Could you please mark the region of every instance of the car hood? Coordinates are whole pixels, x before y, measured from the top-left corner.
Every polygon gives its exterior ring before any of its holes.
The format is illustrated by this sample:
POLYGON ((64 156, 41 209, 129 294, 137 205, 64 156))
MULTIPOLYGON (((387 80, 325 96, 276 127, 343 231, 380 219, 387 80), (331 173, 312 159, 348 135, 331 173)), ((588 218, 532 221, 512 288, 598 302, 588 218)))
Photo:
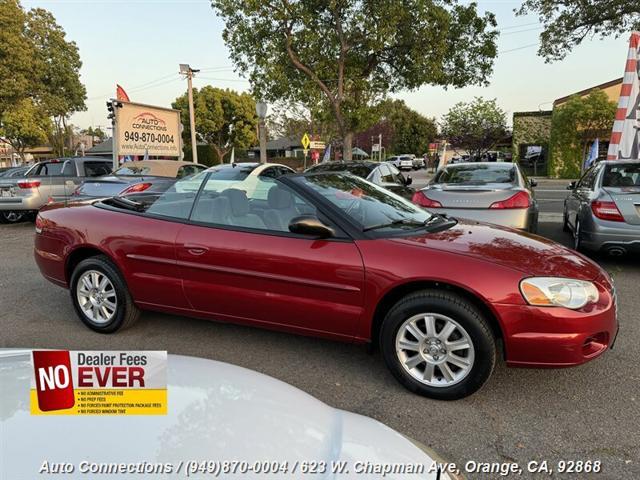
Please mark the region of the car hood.
POLYGON ((437 233, 427 233, 394 239, 395 242, 465 255, 521 271, 527 276, 549 276, 566 277, 587 280, 594 280, 602 274, 602 269, 594 262, 575 251, 548 239, 532 234, 504 227, 466 220, 458 220, 457 224, 451 228, 437 233))
MULTIPOLYGON (((383 463, 421 463, 430 465, 434 459, 399 433, 372 419, 332 408, 298 389, 267 376, 230 364, 184 356, 168 355, 168 415, 161 416, 31 416, 29 408, 29 393, 32 370, 30 352, 0 352, 0 430, 2 436, 0 456, 4 460, 0 470, 2 478, 35 478, 44 458, 50 462, 70 462, 76 465, 77 476, 71 475, 64 478, 86 478, 77 469, 80 461, 103 462, 161 463, 194 460, 207 461, 211 460, 289 462, 290 469, 295 462, 323 461, 347 461, 352 471, 355 461, 383 463)), ((436 474, 411 477, 389 475, 385 478, 436 478, 436 474)), ((241 478, 265 478, 260 474, 248 474, 241 478)), ((212 478, 197 472, 192 478, 212 478)), ((322 478, 345 478, 344 475, 327 475, 322 478)), ((376 478, 364 475, 356 478, 376 478)))

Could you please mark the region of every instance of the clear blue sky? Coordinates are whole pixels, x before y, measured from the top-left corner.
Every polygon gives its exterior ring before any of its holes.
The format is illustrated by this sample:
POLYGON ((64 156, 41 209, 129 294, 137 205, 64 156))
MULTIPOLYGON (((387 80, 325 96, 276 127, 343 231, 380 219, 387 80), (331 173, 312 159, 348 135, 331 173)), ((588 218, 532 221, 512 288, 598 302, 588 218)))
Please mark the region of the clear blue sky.
MULTIPOLYGON (((206 0, 22 0, 24 8, 42 7, 50 10, 65 30, 69 39, 77 42, 83 62, 82 77, 88 92, 87 111, 73 115, 72 122, 78 126, 107 126, 105 101, 114 95, 116 82, 127 90, 132 101, 167 106, 186 89, 186 83, 178 75, 178 63, 186 63, 203 70, 193 84, 198 87, 210 84, 218 87, 246 90, 250 85, 235 73, 222 38, 223 23, 215 14, 206 0)), ((501 35, 498 45, 501 52, 496 61, 490 86, 445 90, 439 87, 426 87, 399 95, 413 108, 425 115, 439 117, 457 102, 470 100, 475 96, 498 99, 499 104, 510 114, 515 111, 548 109, 554 99, 622 76, 628 38, 586 41, 561 62, 546 64, 536 54, 540 26, 535 17, 516 17, 512 11, 520 5, 518 0, 488 1, 478 0, 479 9, 491 11, 497 15, 501 35)))

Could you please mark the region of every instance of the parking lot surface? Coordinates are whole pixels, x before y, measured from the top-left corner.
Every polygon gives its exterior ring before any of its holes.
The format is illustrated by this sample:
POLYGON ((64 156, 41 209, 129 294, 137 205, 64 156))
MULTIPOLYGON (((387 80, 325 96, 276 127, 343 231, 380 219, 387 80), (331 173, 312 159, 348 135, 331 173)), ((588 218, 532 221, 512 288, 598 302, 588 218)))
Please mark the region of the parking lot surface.
MULTIPOLYGON (((549 461, 551 466, 558 460, 600 460, 603 465, 601 474, 556 475, 552 478, 640 479, 640 371, 637 366, 640 355, 640 261, 626 257, 613 260, 597 257, 598 262, 612 274, 618 287, 620 331, 615 348, 599 359, 580 367, 558 370, 507 369, 499 362, 494 375, 482 390, 468 398, 453 402, 436 401, 414 395, 402 388, 386 369, 379 353, 370 354, 362 347, 232 325, 148 312, 131 328, 113 335, 102 335, 85 328, 76 317, 67 291, 48 283, 39 273, 33 259, 33 224, 24 223, 15 225, 0 225, 1 252, 0 257, 0 346, 97 350, 131 349, 166 350, 170 353, 198 356, 227 362, 259 371, 296 386, 332 406, 370 416, 433 448, 447 460, 462 466, 468 461, 485 462, 519 462, 523 468, 530 461, 549 461)), ((571 238, 562 232, 560 222, 551 219, 540 224, 540 234, 570 245, 571 238)), ((413 174, 415 186, 420 186, 424 172, 413 174)), ((499 478, 495 475, 467 475, 468 478, 499 478)), ((532 475, 525 472, 521 478, 543 478, 549 475, 532 475)), ((554 191, 538 195, 550 197, 554 191)))

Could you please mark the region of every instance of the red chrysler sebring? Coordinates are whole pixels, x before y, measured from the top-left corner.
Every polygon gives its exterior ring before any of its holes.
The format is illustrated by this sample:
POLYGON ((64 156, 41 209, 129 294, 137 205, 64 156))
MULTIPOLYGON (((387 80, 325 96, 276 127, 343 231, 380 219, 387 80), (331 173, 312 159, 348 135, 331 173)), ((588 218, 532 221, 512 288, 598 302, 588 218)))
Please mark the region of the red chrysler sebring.
POLYGON ((578 253, 541 237, 512 230, 433 214, 369 182, 343 172, 259 177, 260 186, 247 195, 242 183, 257 164, 221 165, 177 182, 165 193, 64 205, 54 204, 41 209, 36 221, 35 258, 45 278, 70 290, 72 302, 82 322, 96 332, 111 333, 129 325, 146 309, 265 327, 338 340, 378 344, 391 373, 409 390, 437 399, 457 399, 475 392, 488 380, 496 361, 498 341, 502 341, 505 360, 509 366, 564 367, 582 364, 600 355, 613 344, 617 331, 615 292, 609 276, 600 267, 578 253))

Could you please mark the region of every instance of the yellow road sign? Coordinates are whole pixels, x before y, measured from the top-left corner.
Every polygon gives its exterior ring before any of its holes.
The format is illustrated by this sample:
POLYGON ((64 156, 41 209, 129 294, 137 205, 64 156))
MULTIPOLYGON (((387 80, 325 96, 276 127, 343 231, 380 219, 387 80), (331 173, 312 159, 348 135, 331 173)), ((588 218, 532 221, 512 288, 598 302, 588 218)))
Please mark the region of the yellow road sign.
POLYGON ((307 133, 305 133, 302 138, 301 141, 302 145, 305 150, 308 149, 311 142, 309 137, 307 133))

